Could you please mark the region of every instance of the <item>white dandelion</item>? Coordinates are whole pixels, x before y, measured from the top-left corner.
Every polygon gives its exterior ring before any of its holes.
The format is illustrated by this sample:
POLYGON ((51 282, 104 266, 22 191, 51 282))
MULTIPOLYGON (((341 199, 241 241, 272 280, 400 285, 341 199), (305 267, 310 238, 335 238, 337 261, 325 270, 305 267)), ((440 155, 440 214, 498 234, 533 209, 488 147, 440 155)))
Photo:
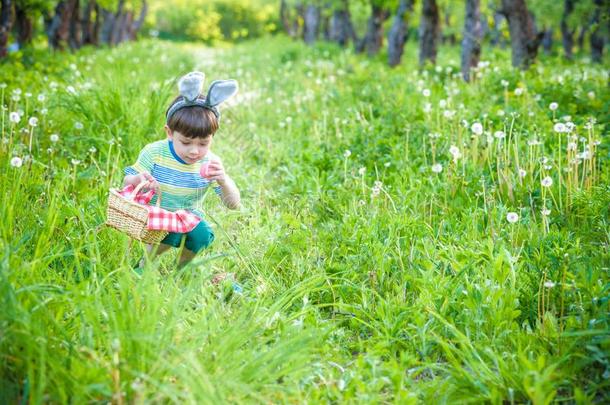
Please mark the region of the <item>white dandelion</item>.
POLYGON ((541 181, 541 185, 545 187, 550 187, 553 183, 553 181, 551 177, 549 176, 545 176, 541 181))
POLYGON ((429 97, 431 95, 431 91, 428 89, 423 89, 422 94, 425 97, 429 97))
POLYGON ((435 173, 441 173, 443 169, 443 166, 439 163, 435 163, 437 164, 432 165, 431 170, 435 173))
POLYGON ((32 127, 36 127, 38 124, 38 118, 34 117, 30 117, 28 121, 28 124, 32 127))
POLYGON ((345 150, 343 155, 345 159, 346 158, 349 158, 351 156, 352 152, 348 149, 349 150, 345 150))
POLYGON ((505 138, 506 135, 505 132, 501 131, 497 131, 494 133, 494 137, 498 139, 502 139, 505 138))
POLYGON ((546 216, 550 215, 551 211, 550 209, 546 208, 545 208, 541 210, 542 215, 545 216, 546 216))
POLYGON ((363 176, 365 174, 366 170, 366 168, 364 167, 360 167, 358 171, 359 175, 363 176))
POLYGON ((59 141, 59 135, 57 134, 51 134, 49 138, 52 143, 55 143, 59 141))
POLYGON ((563 133, 567 132, 567 128, 565 124, 563 123, 556 123, 553 128, 555 132, 559 133, 563 133))
POLYGON ((483 127, 481 123, 477 122, 476 122, 471 125, 471 130, 474 134, 479 135, 481 135, 483 132, 483 127))
POLYGON ((11 112, 9 115, 9 120, 13 123, 19 123, 21 117, 18 112, 11 112))
POLYGON ((549 104, 549 108, 552 112, 553 111, 557 110, 558 106, 558 103, 556 102, 552 102, 549 104))
POLYGON ((20 168, 22 166, 23 162, 23 161, 21 158, 17 157, 13 157, 10 162, 11 166, 16 168, 20 168))
POLYGON ((522 169, 519 169, 518 172, 518 174, 520 178, 524 178, 525 177, 527 173, 526 170, 522 169))
POLYGON ((509 223, 515 223, 518 221, 519 217, 517 213, 513 212, 509 212, 508 214, 507 212, 506 218, 509 223))

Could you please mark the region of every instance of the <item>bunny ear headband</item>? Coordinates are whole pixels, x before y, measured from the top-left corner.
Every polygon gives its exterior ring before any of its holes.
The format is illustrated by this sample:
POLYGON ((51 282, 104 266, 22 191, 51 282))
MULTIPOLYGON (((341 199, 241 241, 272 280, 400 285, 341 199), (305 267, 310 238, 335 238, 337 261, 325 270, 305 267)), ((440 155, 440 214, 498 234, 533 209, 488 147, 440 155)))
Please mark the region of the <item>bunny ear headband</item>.
POLYGON ((234 95, 237 91, 238 86, 236 80, 218 80, 213 82, 209 88, 205 99, 198 98, 201 93, 205 76, 202 72, 191 72, 181 78, 178 84, 179 92, 182 98, 171 106, 166 115, 166 121, 168 122, 173 114, 182 108, 194 106, 199 106, 207 109, 213 112, 217 119, 220 120, 220 111, 216 107, 234 95))

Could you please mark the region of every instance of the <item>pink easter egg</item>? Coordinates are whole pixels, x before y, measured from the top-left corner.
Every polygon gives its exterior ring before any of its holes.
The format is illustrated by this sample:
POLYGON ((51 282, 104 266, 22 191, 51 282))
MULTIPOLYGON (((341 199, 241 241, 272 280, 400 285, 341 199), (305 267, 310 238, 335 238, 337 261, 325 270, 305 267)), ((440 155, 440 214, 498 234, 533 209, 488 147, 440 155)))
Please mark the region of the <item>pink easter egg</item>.
POLYGON ((209 167, 210 161, 203 163, 200 168, 200 174, 202 177, 207 178, 209 175, 209 167))

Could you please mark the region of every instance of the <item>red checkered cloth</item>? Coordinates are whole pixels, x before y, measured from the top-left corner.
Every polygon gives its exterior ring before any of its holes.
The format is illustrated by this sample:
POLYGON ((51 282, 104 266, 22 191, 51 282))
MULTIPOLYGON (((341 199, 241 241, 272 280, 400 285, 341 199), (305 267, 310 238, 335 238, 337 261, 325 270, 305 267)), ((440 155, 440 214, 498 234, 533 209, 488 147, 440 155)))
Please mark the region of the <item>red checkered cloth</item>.
MULTIPOLYGON (((147 229, 152 230, 162 230, 170 232, 183 233, 189 232, 196 227, 201 220, 198 216, 186 210, 178 210, 173 212, 156 206, 147 205, 156 193, 152 189, 144 193, 140 193, 134 197, 134 201, 139 204, 145 205, 149 212, 148 217, 147 229)), ((128 185, 118 193, 125 197, 130 197, 134 189, 134 185, 128 185)))

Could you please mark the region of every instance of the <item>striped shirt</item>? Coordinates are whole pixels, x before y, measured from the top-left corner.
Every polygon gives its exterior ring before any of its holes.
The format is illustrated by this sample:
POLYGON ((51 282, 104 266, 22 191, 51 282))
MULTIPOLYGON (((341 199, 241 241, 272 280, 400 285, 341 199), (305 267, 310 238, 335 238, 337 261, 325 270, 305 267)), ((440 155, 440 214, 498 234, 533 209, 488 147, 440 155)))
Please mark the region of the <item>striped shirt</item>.
MULTIPOLYGON (((187 164, 177 155, 170 140, 161 140, 147 145, 142 149, 136 162, 124 170, 125 175, 136 175, 143 172, 148 172, 156 179, 160 186, 161 196, 161 207, 170 211, 175 211, 179 209, 187 209, 199 216, 204 216, 198 209, 207 190, 211 185, 210 181, 202 177, 199 172, 201 164, 210 160, 214 155, 210 152, 202 159, 192 164, 187 164)), ((217 185, 213 188, 216 194, 221 195, 221 187, 217 185)), ((157 200, 156 195, 150 203, 155 204, 157 200)))

